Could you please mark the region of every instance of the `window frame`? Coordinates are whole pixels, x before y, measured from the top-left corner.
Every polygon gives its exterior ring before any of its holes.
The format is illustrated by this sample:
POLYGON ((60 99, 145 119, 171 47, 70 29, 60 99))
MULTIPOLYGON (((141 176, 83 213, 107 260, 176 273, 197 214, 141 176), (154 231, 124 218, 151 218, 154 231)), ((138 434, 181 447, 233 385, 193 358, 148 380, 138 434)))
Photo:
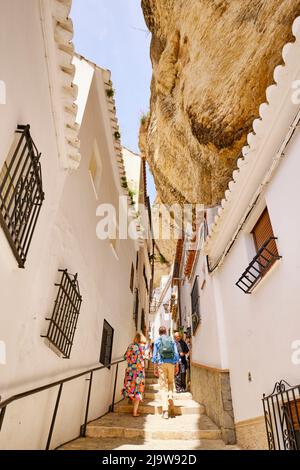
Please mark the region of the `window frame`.
POLYGON ((114 329, 105 318, 103 322, 102 333, 101 346, 100 351, 100 355, 99 362, 109 369, 111 364, 113 348, 114 338, 114 329), (109 352, 107 355, 107 346, 108 348, 107 340, 108 336, 107 332, 111 333, 110 334, 111 339, 109 347, 109 352), (109 356, 108 358, 106 357, 109 356))
POLYGON ((192 326, 193 334, 194 336, 196 332, 201 323, 201 319, 200 300, 199 277, 199 274, 195 278, 190 294, 191 298, 191 310, 192 326), (193 300, 194 294, 195 289, 197 289, 197 300, 196 304, 193 300), (195 304, 197 306, 197 310, 195 313, 194 310, 195 304), (197 322, 194 321, 195 318, 197 318, 197 322))

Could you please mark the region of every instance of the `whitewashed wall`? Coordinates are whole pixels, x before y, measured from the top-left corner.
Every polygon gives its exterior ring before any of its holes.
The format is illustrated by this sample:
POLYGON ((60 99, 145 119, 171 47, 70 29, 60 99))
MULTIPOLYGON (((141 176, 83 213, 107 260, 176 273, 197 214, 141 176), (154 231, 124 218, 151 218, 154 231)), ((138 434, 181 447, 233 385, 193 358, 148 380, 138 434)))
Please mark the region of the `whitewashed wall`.
MULTIPOLYGON (((100 81, 93 83, 81 131, 82 162, 78 171, 68 174, 59 167, 55 129, 49 91, 49 86, 37 0, 13 1, 1 3, 0 30, 0 79, 5 81, 7 86, 7 104, 0 107, 0 164, 4 162, 18 124, 30 124, 32 136, 42 156, 43 183, 46 197, 33 239, 25 270, 19 270, 1 230, 0 233, 0 340, 6 343, 7 364, 0 366, 0 394, 3 400, 18 392, 24 391, 99 364, 103 319, 107 320, 115 330, 113 359, 121 358, 134 332, 132 313, 133 298, 129 288, 131 263, 135 261, 135 247, 132 241, 120 241, 116 258, 108 241, 99 241, 96 237, 96 208, 100 202, 117 203, 120 188, 116 184, 117 169, 112 166, 112 147, 107 131, 109 125, 105 120, 105 94, 100 81), (68 268, 71 273, 78 273, 83 302, 70 361, 61 359, 46 346, 41 336, 47 329, 45 318, 51 315, 57 291, 53 285, 58 279, 58 268, 68 268), (103 174, 97 202, 87 167, 96 140, 103 165, 103 174)), ((57 393, 53 390, 16 403, 8 407, 0 437, 0 449, 41 449, 45 447, 48 430, 57 393)), ((84 377, 64 388, 53 438, 52 447, 76 437, 83 420, 88 383, 84 377)), ((107 411, 112 395, 114 369, 97 373, 92 393, 90 419, 95 418, 107 411)), ((117 389, 119 399, 122 377, 122 370, 117 389)))
MULTIPOLYGON (((202 324, 193 340, 193 360, 211 366, 230 369, 230 373, 235 419, 238 422, 261 416, 263 412, 261 400, 263 393, 271 393, 276 382, 283 378, 292 385, 300 384, 300 366, 292 363, 292 343, 296 340, 300 340, 300 318, 299 314, 300 294, 300 254, 298 247, 300 240, 300 222, 298 206, 299 194, 298 176, 300 169, 299 155, 300 147, 300 136, 298 130, 285 153, 285 157, 262 199, 252 214, 221 268, 214 275, 206 277, 206 284, 200 295, 200 306, 202 318, 202 324), (251 231, 266 204, 268 208, 274 233, 278 238, 278 249, 283 258, 275 265, 251 295, 247 295, 238 289, 235 284, 255 254, 251 231), (253 381, 247 380, 250 371, 253 381)), ((192 285, 185 284, 182 294, 183 304, 189 305, 192 285)), ((195 272, 201 275, 202 260, 200 259, 195 272)))

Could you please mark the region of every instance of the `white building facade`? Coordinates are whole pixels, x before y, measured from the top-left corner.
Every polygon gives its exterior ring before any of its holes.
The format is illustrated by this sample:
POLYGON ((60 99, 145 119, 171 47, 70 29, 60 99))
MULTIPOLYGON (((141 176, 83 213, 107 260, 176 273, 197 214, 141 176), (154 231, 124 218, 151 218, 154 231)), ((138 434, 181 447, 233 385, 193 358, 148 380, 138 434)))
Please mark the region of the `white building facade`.
POLYGON ((300 286, 300 255, 297 249, 300 238, 300 222, 298 206, 298 186, 300 141, 299 126, 300 111, 299 88, 300 18, 293 25, 294 43, 286 45, 283 50, 283 65, 276 68, 274 74, 275 84, 267 89, 267 102, 261 105, 259 118, 252 123, 254 131, 248 137, 248 145, 243 150, 243 157, 238 160, 238 166, 220 207, 206 210, 207 221, 197 231, 198 247, 189 251, 189 242, 185 245, 180 271, 185 278, 181 291, 181 311, 189 311, 191 325, 194 319, 192 359, 192 390, 194 397, 206 405, 208 415, 222 428, 224 438, 228 443, 236 440, 241 447, 250 449, 279 448, 300 448, 299 426, 300 406, 299 388, 300 380, 300 319, 298 310, 300 286), (271 397, 264 401, 265 414, 262 399, 264 394, 271 397))

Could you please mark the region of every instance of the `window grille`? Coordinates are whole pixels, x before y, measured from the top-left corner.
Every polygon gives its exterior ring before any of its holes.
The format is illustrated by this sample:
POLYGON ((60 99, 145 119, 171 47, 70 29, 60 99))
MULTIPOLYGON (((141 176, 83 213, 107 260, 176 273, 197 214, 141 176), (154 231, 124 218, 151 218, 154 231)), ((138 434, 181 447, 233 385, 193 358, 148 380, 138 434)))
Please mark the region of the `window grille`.
POLYGON ((6 236, 11 248, 20 268, 24 268, 28 253, 44 198, 40 160, 41 155, 38 151, 30 135, 30 126, 19 125, 16 132, 16 139, 13 148, 3 166, 0 172, 0 224, 6 236))
POLYGON ((135 323, 136 330, 138 327, 138 322, 139 304, 139 292, 137 288, 135 290, 134 303, 133 316, 135 323))
POLYGON ((274 253, 274 243, 278 239, 274 237, 270 237, 262 246, 247 268, 239 279, 236 284, 243 292, 247 294, 251 294, 253 290, 260 281, 269 270, 276 260, 278 260, 282 257, 278 255, 277 248, 274 253))
POLYGON ((193 328, 193 332, 194 334, 196 330, 201 322, 200 308, 199 303, 199 297, 200 299, 199 292, 199 276, 196 276, 195 280, 191 294, 192 322, 193 328))
POLYGON ((46 337, 55 348, 62 354, 64 358, 69 359, 73 343, 79 315, 82 302, 82 298, 80 293, 78 281, 78 275, 70 275, 66 269, 58 271, 63 274, 62 275, 60 283, 54 285, 59 288, 55 302, 52 318, 46 318, 50 322, 46 337))
POLYGON ((102 338, 101 348, 100 359, 100 363, 107 367, 111 362, 113 345, 114 330, 106 320, 104 320, 102 338))
POLYGON ((134 280, 134 268, 133 263, 131 267, 130 283, 130 289, 133 294, 134 280))

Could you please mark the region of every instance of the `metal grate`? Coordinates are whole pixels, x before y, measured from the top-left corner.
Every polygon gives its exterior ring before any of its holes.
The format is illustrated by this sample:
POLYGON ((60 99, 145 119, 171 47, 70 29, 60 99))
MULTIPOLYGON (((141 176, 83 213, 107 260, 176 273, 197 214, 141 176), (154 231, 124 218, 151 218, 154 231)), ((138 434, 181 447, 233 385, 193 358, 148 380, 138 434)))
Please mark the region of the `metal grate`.
POLYGON ((54 285, 59 288, 52 316, 52 318, 45 319, 50 322, 47 335, 45 336, 66 359, 70 358, 71 351, 81 306, 82 300, 80 293, 77 274, 75 275, 70 275, 66 269, 58 271, 62 273, 61 283, 54 285))
POLYGON ((274 253, 271 249, 277 239, 276 237, 270 237, 262 246, 247 268, 237 282, 236 285, 238 287, 246 294, 250 294, 254 288, 269 270, 276 260, 283 258, 277 254, 279 253, 274 253))
POLYGON ((282 380, 276 383, 272 394, 268 395, 269 396, 263 395, 263 405, 269 450, 300 450, 300 385, 292 387, 286 381, 282 380))
POLYGON ((4 231, 11 248, 20 268, 24 268, 28 252, 44 198, 40 160, 41 155, 38 151, 30 135, 30 125, 24 126, 19 125, 16 132, 17 138, 13 150, 4 164, 0 173, 0 224, 4 231))
POLYGON ((139 304, 139 292, 137 288, 135 290, 134 301, 133 316, 135 324, 136 330, 138 327, 138 322, 139 304))
POLYGON ((108 367, 111 362, 112 353, 113 345, 114 330, 106 320, 104 320, 102 337, 101 350, 100 357, 100 361, 104 366, 108 367))
POLYGON ((192 317, 193 332, 194 334, 199 325, 201 321, 199 302, 200 295, 199 297, 199 276, 196 276, 195 280, 191 294, 192 317))

